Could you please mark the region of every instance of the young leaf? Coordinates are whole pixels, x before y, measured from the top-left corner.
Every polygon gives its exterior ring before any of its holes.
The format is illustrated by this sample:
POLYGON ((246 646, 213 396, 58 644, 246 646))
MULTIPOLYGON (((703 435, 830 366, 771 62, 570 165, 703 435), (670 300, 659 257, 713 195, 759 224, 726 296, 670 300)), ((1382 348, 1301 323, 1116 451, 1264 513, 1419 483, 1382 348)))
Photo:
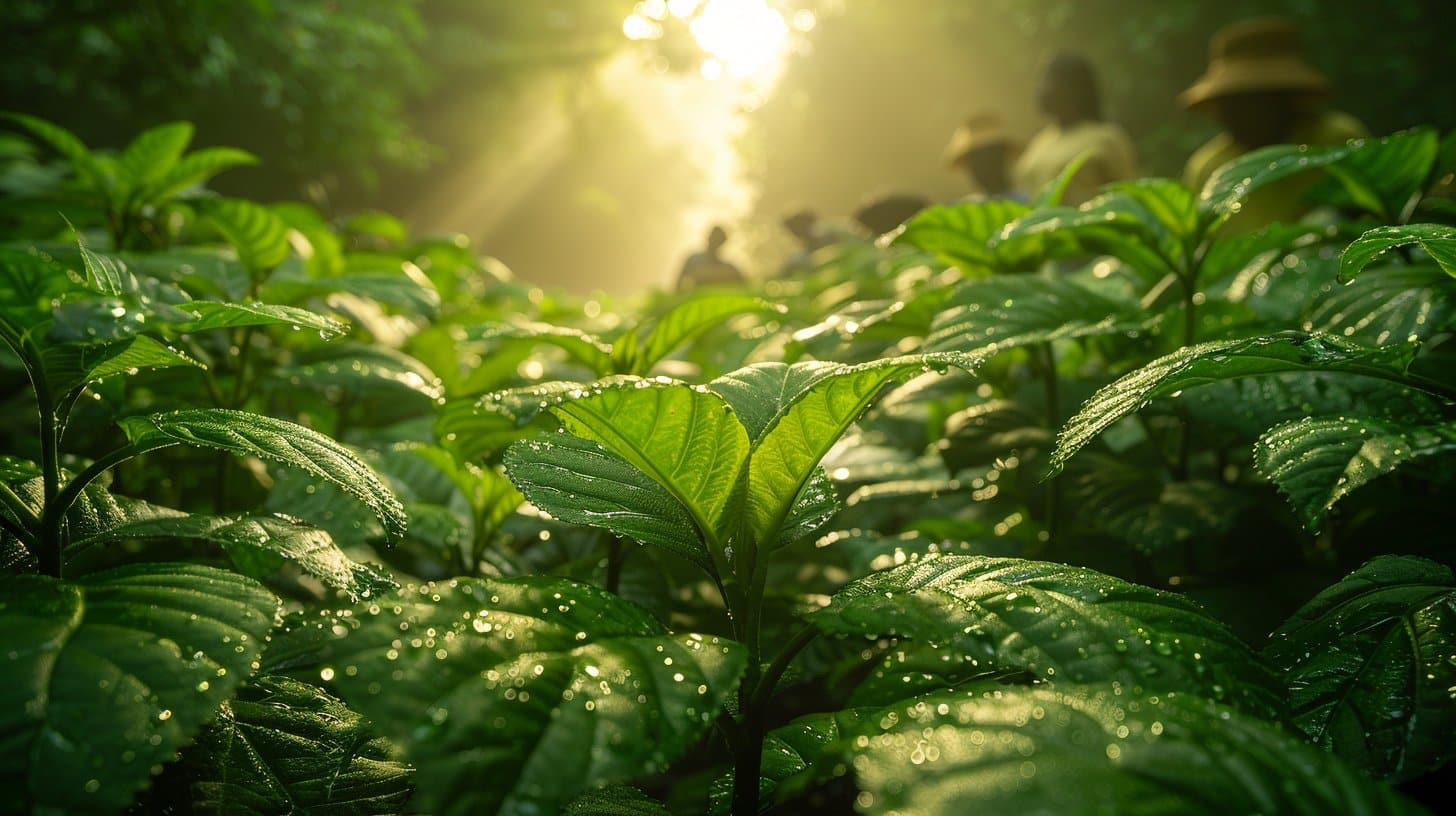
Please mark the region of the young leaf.
POLYGON ((120 341, 96 345, 69 344, 44 348, 40 356, 52 389, 62 392, 120 374, 133 373, 139 370, 186 366, 205 368, 203 364, 180 351, 144 335, 138 335, 120 341))
POLYGON ((333 484, 355 497, 379 518, 390 540, 402 537, 407 520, 400 503, 363 461, 346 448, 328 437, 294 423, 245 412, 223 409, 192 409, 125 418, 118 423, 134 447, 144 451, 179 444, 225 451, 242 456, 252 456, 294 467, 333 484))
POLYGON ((142 203, 157 204, 191 187, 203 183, 225 170, 241 166, 256 165, 259 161, 254 155, 239 149, 228 147, 212 147, 195 151, 182 156, 164 173, 144 187, 138 194, 142 203))
POLYGON ((731 409, 717 394, 684 385, 666 385, 655 381, 629 379, 608 387, 597 387, 576 397, 570 396, 550 409, 571 433, 600 444, 662 485, 688 512, 709 547, 724 547, 738 518, 734 503, 748 456, 749 438, 731 409))
POLYGON ((1407 225, 1379 227, 1366 231, 1346 248, 1340 259, 1339 278, 1343 281, 1351 280, 1379 257, 1391 249, 1404 246, 1416 246, 1429 255, 1448 275, 1456 277, 1456 227, 1436 224, 1409 224, 1407 225))
POLYGON ((13 810, 28 812, 120 813, 152 778, 152 768, 171 760, 253 670, 278 609, 276 599, 256 582, 229 572, 193 564, 136 564, 66 582, 39 576, 0 578, 0 653, 8 654, 7 679, 0 692, 0 781, 13 810))
POLYGON ((670 310, 649 327, 629 334, 621 340, 613 344, 612 354, 613 370, 620 373, 647 374, 655 364, 682 345, 728 319, 743 314, 782 314, 785 308, 748 295, 710 294, 693 297, 670 310))
POLYGON ((935 643, 952 654, 964 654, 984 669, 1021 669, 1041 679, 1076 682, 1119 682, 1134 690, 1189 692, 1236 705, 1259 716, 1275 716, 1281 706, 1274 674, 1231 631, 1184 597, 1136 585, 1087 569, 1042 562, 978 556, 943 556, 874 573, 843 588, 810 620, 826 632, 851 635, 891 635, 935 643))
POLYGON ((833 484, 822 467, 816 467, 801 490, 781 528, 780 535, 776 543, 776 549, 789 546, 812 535, 837 514, 841 507, 833 484))
POLYGON ((1334 163, 1350 153, 1353 146, 1314 147, 1307 145, 1272 145, 1246 153, 1216 169, 1198 196, 1198 206, 1204 220, 1216 226, 1239 209, 1246 198, 1255 190, 1289 176, 1334 163))
POLYGON ((241 687, 236 698, 222 705, 215 722, 205 728, 184 759, 192 782, 192 811, 209 816, 270 816, 281 813, 306 813, 324 816, 389 816, 400 813, 411 793, 411 769, 397 760, 390 745, 362 717, 320 688, 283 676, 259 676, 241 687))
POLYGON ((506 450, 504 461, 509 476, 530 502, 556 518, 569 523, 598 527, 645 544, 658 546, 708 569, 712 568, 711 556, 696 533, 694 523, 686 508, 663 486, 620 457, 604 449, 598 443, 555 432, 516 442, 506 450))
POLYGON ((749 467, 745 519, 755 542, 777 541, 792 507, 829 448, 889 384, 936 366, 954 365, 970 372, 975 366, 974 360, 961 354, 947 353, 897 357, 854 366, 812 367, 804 370, 810 377, 792 376, 784 382, 796 384, 796 392, 764 395, 769 398, 783 397, 779 411, 754 444, 749 467))
POLYGON ((993 278, 967 281, 961 284, 935 320, 923 347, 928 351, 957 351, 985 358, 997 352, 1041 342, 1144 330, 1158 320, 1134 302, 1119 302, 1093 292, 1064 278, 1053 279, 1029 276, 999 276, 993 278))
POLYGON ((551 812, 582 791, 661 770, 705 734, 745 664, 741 647, 709 636, 668 634, 647 612, 604 591, 558 578, 533 577, 517 579, 460 579, 404 590, 396 599, 372 605, 349 616, 298 627, 299 650, 323 662, 319 674, 335 684, 346 701, 377 723, 419 768, 417 804, 423 811, 445 815, 551 812), (332 634, 336 625, 348 631, 342 638, 332 634))
POLYGON ((1256 446, 1254 456, 1257 468, 1286 494, 1305 528, 1317 532, 1330 509, 1352 491, 1416 458, 1456 451, 1456 423, 1420 425, 1365 417, 1310 417, 1285 423, 1267 431, 1256 446))
POLYGON ((142 132, 126 147, 118 159, 118 167, 123 182, 130 191, 136 191, 164 176, 172 170, 193 137, 193 126, 184 120, 157 126, 142 132))
POLYGON ((614 373, 612 349, 593 336, 577 330, 545 323, 514 321, 488 324, 475 329, 470 333, 480 340, 499 343, 527 343, 533 345, 552 345, 561 349, 599 375, 614 373))
POLYGON ((83 263, 87 286, 99 294, 115 296, 121 295, 136 288, 136 281, 127 270, 125 264, 118 259, 96 253, 89 249, 81 233, 76 230, 76 241, 83 263))
POLYGON ((1145 406, 1149 400, 1208 383, 1246 377, 1289 372, 1343 372, 1402 382, 1417 348, 1412 344, 1371 349, 1329 335, 1286 332, 1274 335, 1211 342, 1179 349, 1125 376, 1096 392, 1064 426, 1060 433, 1049 466, 1049 476, 1060 472, 1067 460, 1110 425, 1145 406))
POLYGON ((309 389, 329 395, 338 394, 354 399, 422 398, 431 404, 444 394, 439 378, 421 362, 406 354, 384 346, 349 345, 321 350, 295 365, 281 366, 272 372, 271 378, 293 389, 309 389))
POLYGON ((336 319, 301 308, 253 302, 232 302, 191 301, 177 304, 176 308, 193 316, 193 320, 171 326, 175 331, 189 333, 246 326, 288 325, 296 329, 306 328, 317 332, 322 339, 331 339, 347 333, 348 325, 336 319))
POLYGON ((327 532, 281 514, 241 517, 183 515, 169 511, 160 514, 130 513, 128 521, 73 540, 66 551, 67 566, 72 568, 92 550, 130 539, 190 539, 215 543, 228 554, 240 573, 261 580, 275 574, 284 563, 291 563, 326 586, 345 591, 357 599, 393 589, 398 585, 380 568, 356 562, 346 556, 327 532))
POLYGON ((197 205, 203 217, 218 230, 234 248, 240 262, 256 276, 266 273, 283 262, 290 254, 286 223, 266 207, 243 199, 218 198, 200 200, 197 205))
POLYGON ((1416 557, 1379 556, 1316 596, 1274 633, 1264 655, 1287 674, 1294 723, 1316 743, 1369 774, 1394 781, 1405 781, 1440 767, 1453 756, 1452 729, 1456 727, 1450 689, 1456 685, 1456 580, 1446 566, 1416 557))
POLYGON ((966 813, 1129 813, 1153 815, 1255 813, 1319 814, 1340 813, 1355 816, 1416 816, 1425 810, 1270 723, 1187 694, 1129 694, 1124 686, 1058 686, 1015 688, 971 696, 947 692, 909 700, 865 717, 880 726, 854 743, 852 764, 862 790, 860 813, 871 815, 959 816, 966 813))
POLYGON ((1007 200, 991 200, 928 207, 911 218, 892 239, 892 244, 905 245, 934 255, 943 263, 961 268, 966 274, 982 268, 999 269, 1012 268, 1028 260, 1027 253, 1012 253, 1010 247, 998 250, 990 245, 991 240, 1008 224, 1030 212, 1026 205, 1007 200))

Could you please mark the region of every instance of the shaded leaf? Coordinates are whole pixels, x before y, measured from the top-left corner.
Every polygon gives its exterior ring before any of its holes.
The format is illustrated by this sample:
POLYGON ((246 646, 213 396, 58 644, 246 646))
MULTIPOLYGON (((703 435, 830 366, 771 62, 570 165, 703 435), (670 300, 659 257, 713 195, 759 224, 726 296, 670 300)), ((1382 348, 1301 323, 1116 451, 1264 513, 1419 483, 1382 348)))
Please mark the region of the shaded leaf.
POLYGON ((1345 286, 1333 285, 1310 306, 1305 316, 1304 328, 1338 335, 1375 345, 1423 340, 1446 330, 1456 322, 1456 282, 1433 265, 1383 268, 1376 274, 1365 275, 1345 286))
POLYGON ((636 789, 624 786, 611 786, 589 792, 569 802, 563 811, 563 816, 672 816, 664 805, 636 789))
POLYGON ((967 272, 984 267, 995 269, 1023 265, 1034 257, 1024 252, 1013 252, 1010 247, 998 249, 991 246, 991 240, 999 234, 1006 225, 1030 212, 1026 205, 1007 200, 989 200, 948 205, 938 205, 925 208, 909 220, 893 238, 893 244, 906 245, 934 255, 945 264, 958 267, 967 272))
POLYGON ((266 207, 243 199, 219 198, 202 200, 197 204, 201 213, 233 246, 241 263, 256 275, 271 270, 283 262, 291 254, 287 235, 288 229, 284 221, 266 207))
POLYGON ((209 147, 186 154, 176 161, 166 172, 144 187, 141 196, 145 201, 154 203, 163 201, 176 194, 196 185, 201 184, 227 169, 258 164, 258 159, 247 151, 230 147, 209 147))
POLYGON ((1352 152, 1351 146, 1314 147, 1307 145, 1274 145, 1247 152, 1216 169, 1198 195, 1198 206, 1205 220, 1217 224, 1240 209, 1243 201, 1255 190, 1284 178, 1336 162, 1352 152))
POLYGON ((1456 227, 1436 224, 1407 224, 1409 225, 1378 227, 1367 231, 1347 247, 1341 257, 1339 274, 1340 280, 1350 280, 1363 271, 1375 260, 1391 249, 1404 246, 1416 246, 1429 255, 1448 275, 1456 277, 1456 227))
POLYGON ((614 371, 622 373, 647 374, 655 364, 684 344, 730 318, 743 314, 782 314, 785 308, 748 295, 710 294, 696 296, 676 306, 647 327, 631 333, 613 344, 612 355, 614 371))
POLYGON ((1157 316, 1149 315, 1138 303, 1112 300, 1064 278, 1045 278, 1029 276, 1002 276, 962 283, 936 318, 924 345, 927 351, 958 351, 983 357, 1006 350, 1042 342, 1144 330, 1157 321, 1157 316))
POLYGON ((118 166, 125 184, 134 191, 164 176, 172 170, 192 139, 193 127, 190 122, 180 121, 161 125, 145 130, 130 142, 118 158, 118 166))

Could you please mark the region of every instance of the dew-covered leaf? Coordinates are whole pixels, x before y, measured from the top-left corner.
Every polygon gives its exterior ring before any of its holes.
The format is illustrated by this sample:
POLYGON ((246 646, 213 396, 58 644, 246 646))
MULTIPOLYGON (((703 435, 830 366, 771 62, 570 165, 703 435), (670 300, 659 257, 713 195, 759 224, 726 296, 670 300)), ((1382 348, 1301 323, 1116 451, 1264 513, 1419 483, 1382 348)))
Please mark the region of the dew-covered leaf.
POLYGON ((776 547, 789 546, 813 534, 837 514, 841 507, 834 485, 822 467, 816 467, 800 492, 782 526, 776 547))
POLYGON ((243 456, 252 456, 293 467, 333 484, 356 498, 380 519, 389 538, 396 539, 403 535, 406 522, 401 504, 358 456, 329 437, 297 424, 261 415, 225 409, 190 409, 122 419, 119 424, 133 445, 142 450, 151 450, 177 444, 220 450, 243 456))
POLYGON ((1447 330, 1456 322, 1456 282, 1434 265, 1382 268, 1378 274, 1365 275, 1345 286, 1334 285, 1309 305, 1303 328, 1338 335, 1374 345, 1420 341, 1447 330))
POLYGON ((1448 275, 1456 277, 1456 227, 1438 224, 1409 224, 1405 225, 1377 227, 1364 233, 1347 247, 1341 257, 1339 273, 1340 280, 1349 280, 1360 274, 1375 260, 1390 250, 1399 247, 1413 246, 1422 250, 1448 275))
POLYGON ((173 325, 173 329, 180 332, 195 332, 247 326, 287 325, 297 330, 306 329, 316 332, 322 339, 330 339, 347 333, 348 325, 336 319, 297 307, 248 302, 191 301, 177 304, 176 308, 193 316, 193 320, 173 325))
POLYGON ((710 547, 724 545, 731 527, 737 524, 735 505, 749 451, 749 438, 729 406, 718 394, 684 385, 631 379, 618 384, 580 392, 581 396, 569 396, 550 408, 570 433, 596 442, 643 472, 668 491, 686 509, 710 547))
POLYGON ((422 399, 431 404, 443 394, 443 387, 438 376, 420 361, 402 352, 379 345, 369 346, 353 344, 320 350, 293 364, 279 367, 270 374, 272 379, 293 389, 314 390, 334 399, 342 397, 355 400, 380 398, 403 399, 422 399))
POLYGON ((1075 453, 1113 423, 1141 409, 1151 399, 1172 394, 1201 385, 1238 378, 1290 372, 1338 372, 1401 381, 1417 349, 1411 344, 1379 348, 1362 346, 1329 335, 1294 332, 1285 332, 1273 335, 1211 342, 1183 348, 1163 357, 1123 377, 1095 393, 1061 429, 1048 472, 1055 475, 1075 453))
POLYGON ((136 564, 66 582, 38 575, 0 578, 0 654, 10 655, 0 693, 0 775, 12 813, 120 813, 152 778, 152 768, 171 760, 253 670, 277 611, 277 599, 249 578, 213 568, 186 564, 136 564))
POLYGON ((1007 689, 972 695, 945 693, 908 700, 866 717, 879 726, 854 743, 852 765, 860 787, 859 812, 867 815, 961 816, 967 813, 998 813, 1160 816, 1239 813, 1372 816, 1425 813, 1421 808, 1327 754, 1263 720, 1186 693, 1147 695, 1112 686, 1065 686, 1059 685, 1007 689))
POLYGON ((89 551, 129 539, 183 539, 205 541, 222 547, 240 573, 259 579, 271 576, 286 562, 330 587, 343 590, 354 596, 368 596, 393 589, 396 585, 386 572, 377 567, 353 561, 342 552, 328 532, 280 514, 241 517, 189 515, 168 511, 160 514, 129 512, 129 520, 84 537, 75 537, 65 553, 69 564, 86 557, 89 551))
POLYGON ((663 804, 634 788, 621 785, 613 785, 586 793, 569 802, 562 811, 563 816, 671 816, 670 812, 663 804))
POLYGON ((570 523, 597 527, 639 542, 661 547, 708 570, 713 562, 687 510, 663 485, 595 442, 556 432, 517 442, 507 449, 504 460, 508 474, 529 501, 555 518, 570 523))
POLYGON ((1442 766, 1455 754, 1450 736, 1456 724, 1451 688, 1456 687, 1456 580, 1448 567, 1421 558, 1389 555, 1377 557, 1313 598, 1274 633, 1264 655, 1287 675, 1293 723, 1319 745, 1371 775, 1396 781, 1408 780, 1442 766))
POLYGON ((1439 139, 1435 130, 1430 128, 1417 128, 1387 136, 1359 140, 1347 155, 1327 167, 1327 171, 1343 190, 1344 196, 1336 198, 1340 205, 1352 204, 1386 222, 1403 222, 1421 194, 1436 162, 1439 149, 1439 139))
POLYGON ((241 687, 236 698, 222 705, 214 722, 204 729, 184 758, 191 782, 193 812, 210 816, 267 816, 302 812, 324 816, 390 816, 401 812, 411 793, 411 769, 397 760, 390 745, 357 713, 320 688, 285 676, 258 676, 241 687))
POLYGON ((1020 669, 1044 680, 1120 683, 1130 689, 1191 692, 1230 703, 1265 717, 1279 710, 1280 697, 1273 673, 1230 630, 1184 597, 1134 584, 1087 569, 1051 563, 979 556, 941 556, 875 573, 847 585, 810 619, 827 632, 850 635, 891 635, 933 643, 985 670, 1020 669))
POLYGON ((1162 217, 1174 218, 1180 209, 1177 199, 1189 195, 1177 182, 1150 178, 1146 183, 1131 184, 1127 190, 1113 189, 1075 207, 1051 207, 1033 211, 1006 226, 995 240, 997 245, 1008 244, 1013 246, 1031 241, 1045 241, 1045 257, 1076 257, 1111 254, 1145 277, 1154 279, 1179 270, 1190 236, 1173 231, 1172 225, 1162 223, 1162 217))
POLYGON ((95 252, 88 247, 82 234, 78 230, 76 234, 77 245, 82 261, 87 286, 100 294, 114 296, 121 295, 136 288, 136 281, 120 259, 95 252))
POLYGON ((957 351, 980 356, 1037 343, 1099 335, 1139 331, 1148 327, 1157 320, 1137 303, 1116 301, 1063 278, 1053 279, 1031 276, 1002 276, 963 282, 936 318, 924 346, 927 351, 957 351))
POLYGON ((120 374, 131 374, 140 370, 187 366, 206 368, 203 364, 175 348, 144 335, 138 335, 114 342, 91 345, 70 344, 45 347, 41 353, 41 360, 51 387, 60 392, 120 374))
POLYGON ((958 267, 969 273, 979 268, 1012 268, 1036 258, 1028 252, 1014 252, 1011 246, 1002 249, 994 248, 989 244, 1007 224, 1027 214, 1030 210, 1026 205, 1008 200, 989 200, 928 207, 911 218, 893 238, 893 243, 908 246, 934 255, 945 264, 958 267))
POLYGON ((1259 188, 1296 174, 1334 163, 1350 153, 1351 146, 1272 145, 1245 153, 1216 169, 1205 184, 1198 197, 1198 206, 1205 220, 1216 223, 1237 212, 1249 195, 1259 188))
POLYGON ((614 370, 621 373, 647 374, 655 364, 684 344, 731 318, 743 314, 769 314, 782 313, 784 308, 753 296, 730 294, 708 294, 696 296, 676 306, 651 324, 613 344, 612 355, 614 370))
MULTIPOLYGON (((344 616, 294 628, 303 645, 298 650, 349 704, 378 724, 418 768, 417 806, 441 815, 550 812, 582 791, 662 770, 706 732, 744 667, 744 652, 737 645, 708 636, 668 634, 647 612, 602 590, 558 578, 534 577, 515 579, 462 579, 412 588, 344 616)), ((279 650, 284 660, 291 652, 286 639, 279 650)))
POLYGON ((615 372, 611 347, 593 336, 578 330, 546 323, 522 321, 512 321, 487 324, 471 329, 470 334, 477 339, 497 343, 521 343, 556 346, 600 376, 615 372))
MULTIPOLYGON (((808 714, 770 731, 764 737, 759 788, 760 809, 782 803, 798 791, 799 783, 833 775, 821 763, 831 764, 839 762, 842 755, 841 742, 869 728, 864 719, 874 709, 847 709, 842 711, 808 714)), ((734 775, 731 771, 715 780, 709 793, 708 812, 711 816, 731 816, 734 775)))
POLYGON ((220 198, 201 200, 198 205, 202 214, 227 240, 234 248, 241 263, 255 274, 267 272, 282 263, 290 253, 287 224, 265 206, 241 199, 220 198))

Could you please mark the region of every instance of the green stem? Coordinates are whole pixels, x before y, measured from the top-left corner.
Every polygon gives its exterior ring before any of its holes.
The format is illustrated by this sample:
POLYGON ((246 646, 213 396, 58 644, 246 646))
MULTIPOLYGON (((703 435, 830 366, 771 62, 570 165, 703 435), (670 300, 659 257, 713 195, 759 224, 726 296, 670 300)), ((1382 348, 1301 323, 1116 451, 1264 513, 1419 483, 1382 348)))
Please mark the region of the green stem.
MULTIPOLYGON (((34 512, 7 484, 0 482, 0 500, 16 517, 23 526, 33 529, 38 525, 39 519, 34 512)), ((34 536, 28 534, 30 542, 34 542, 34 536)), ((22 541, 27 539, 23 536, 22 541)))
POLYGON ((624 542, 618 537, 612 536, 608 544, 605 581, 605 590, 613 594, 619 594, 619 589, 623 564, 627 553, 624 542))
MULTIPOLYGON (((1044 369, 1042 376, 1044 388, 1045 408, 1045 418, 1048 430, 1055 435, 1060 423, 1059 397, 1055 351, 1051 342, 1040 344, 1043 351, 1044 369)), ((1060 480, 1052 479, 1046 483, 1045 504, 1043 525, 1049 543, 1053 541, 1056 535, 1060 480)))
POLYGON ((816 627, 807 624, 797 632, 783 647, 764 671, 757 688, 754 690, 750 705, 760 709, 766 708, 768 702, 776 688, 779 681, 794 659, 819 633, 816 627))
MULTIPOLYGON (((1183 307, 1184 319, 1183 347, 1190 347, 1196 343, 1197 294, 1194 284, 1197 274, 1190 274, 1182 278, 1184 297, 1183 307)), ((1184 481, 1188 478, 1193 432, 1191 421, 1185 416, 1182 420, 1182 432, 1180 436, 1178 454, 1174 469, 1174 478, 1179 481, 1184 481)))

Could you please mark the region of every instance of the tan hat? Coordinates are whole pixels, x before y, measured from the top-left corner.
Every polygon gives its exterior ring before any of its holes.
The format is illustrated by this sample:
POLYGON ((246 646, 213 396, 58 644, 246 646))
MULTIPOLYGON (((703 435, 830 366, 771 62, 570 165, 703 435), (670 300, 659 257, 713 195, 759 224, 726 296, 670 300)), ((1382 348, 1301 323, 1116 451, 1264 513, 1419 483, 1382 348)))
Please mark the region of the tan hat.
POLYGON ((945 151, 945 160, 950 167, 957 168, 973 150, 996 144, 1004 144, 1011 145, 1011 140, 1007 135, 1001 118, 993 113, 980 113, 968 117, 955 131, 945 151))
POLYGON ((1233 24, 1215 34, 1210 44, 1210 63, 1204 75, 1178 97, 1184 108, 1195 109, 1217 98, 1240 93, 1266 91, 1294 91, 1320 96, 1329 90, 1329 82, 1320 72, 1305 61, 1299 30, 1294 23, 1284 18, 1268 17, 1248 20, 1233 24))

